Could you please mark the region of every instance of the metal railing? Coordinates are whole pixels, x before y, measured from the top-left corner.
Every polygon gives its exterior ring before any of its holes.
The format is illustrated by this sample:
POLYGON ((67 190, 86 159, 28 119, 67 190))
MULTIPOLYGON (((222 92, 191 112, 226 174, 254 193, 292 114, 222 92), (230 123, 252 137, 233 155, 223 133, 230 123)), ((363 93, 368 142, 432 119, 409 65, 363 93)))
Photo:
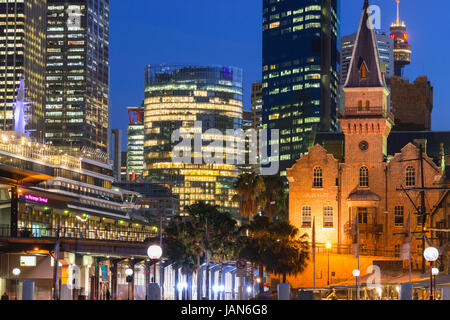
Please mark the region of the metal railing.
MULTIPOLYGON (((129 230, 117 231, 105 229, 91 229, 67 227, 61 227, 59 230, 59 234, 60 238, 78 239, 101 240, 107 240, 131 242, 143 242, 147 239, 158 236, 158 234, 154 232, 136 231, 129 230)), ((17 238, 56 238, 58 235, 58 228, 19 228, 17 238)), ((10 227, 0 227, 0 237, 10 237, 10 227)))

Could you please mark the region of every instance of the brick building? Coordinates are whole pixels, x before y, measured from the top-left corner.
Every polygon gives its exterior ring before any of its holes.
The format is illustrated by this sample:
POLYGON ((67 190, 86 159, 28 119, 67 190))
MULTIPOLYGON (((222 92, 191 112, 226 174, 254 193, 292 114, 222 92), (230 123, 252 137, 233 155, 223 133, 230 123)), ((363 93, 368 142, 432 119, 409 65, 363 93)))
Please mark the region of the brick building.
MULTIPOLYGON (((293 167, 287 170, 287 177, 289 181, 289 222, 300 229, 300 234, 308 234, 312 240, 313 221, 315 221, 317 252, 315 277, 317 286, 321 286, 344 279, 352 278, 351 271, 359 266, 362 275, 366 274, 366 267, 377 261, 398 261, 384 265, 400 265, 400 271, 404 268, 401 257, 405 250, 407 224, 411 213, 411 226, 413 231, 422 231, 422 222, 407 195, 418 205, 420 198, 417 188, 421 187, 422 165, 423 164, 424 187, 438 187, 442 177, 442 170, 426 153, 422 153, 423 161, 418 161, 421 152, 418 144, 408 143, 404 145, 400 152, 388 156, 388 138, 394 123, 394 116, 389 112, 388 103, 389 93, 380 66, 373 29, 368 28, 367 0, 363 12, 347 80, 344 86, 345 98, 345 113, 341 116, 340 121, 345 140, 342 159, 335 158, 332 152, 319 145, 315 145, 308 153, 296 161, 293 167), (330 241, 332 249, 332 257, 331 270, 327 268, 326 260, 328 252, 323 245, 330 241), (352 253, 359 251, 359 262, 352 253), (359 237, 359 250, 354 242, 359 237), (323 272, 327 272, 328 276, 323 277, 323 272), (398 190, 403 187, 408 191, 398 190)), ((413 237, 411 244, 414 270, 422 270, 422 239, 413 237)), ((305 287, 312 286, 311 265, 300 277, 288 279, 293 287, 305 287)), ((425 204, 428 213, 439 200, 441 190, 426 191, 425 204)))
POLYGON ((433 88, 428 80, 427 76, 419 76, 412 84, 400 77, 391 77, 390 82, 392 107, 395 118, 395 131, 419 131, 417 130, 427 131, 431 130, 431 115, 433 108, 433 88))

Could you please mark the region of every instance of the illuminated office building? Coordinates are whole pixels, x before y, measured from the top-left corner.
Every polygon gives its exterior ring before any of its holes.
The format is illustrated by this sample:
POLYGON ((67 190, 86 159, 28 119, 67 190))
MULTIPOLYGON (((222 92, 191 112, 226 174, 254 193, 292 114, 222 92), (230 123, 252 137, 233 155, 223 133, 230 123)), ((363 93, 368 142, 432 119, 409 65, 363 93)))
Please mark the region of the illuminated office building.
POLYGON ((138 181, 142 179, 143 175, 145 161, 144 156, 144 137, 145 133, 144 122, 144 107, 129 107, 128 109, 129 123, 127 129, 127 148, 126 165, 127 181, 138 181))
POLYGON ((46 131, 45 139, 47 143, 66 150, 78 151, 83 147, 88 147, 107 152, 108 139, 109 73, 109 0, 48 0, 47 30, 46 87, 45 121, 46 131))
POLYGON ((45 100, 44 76, 45 72, 45 22, 46 0, 36 0, 32 1, 26 0, 0 0, 0 109, 0 127, 5 131, 14 130, 14 123, 13 106, 21 78, 25 78, 25 87, 29 89, 26 94, 26 100, 32 102, 29 114, 30 118, 26 129, 30 131, 35 138, 40 139, 43 134, 43 107, 45 100))
MULTIPOLYGON (((227 163, 224 158, 223 164, 207 164, 203 160, 201 165, 192 160, 192 164, 172 162, 172 150, 180 141, 172 142, 171 138, 174 130, 181 128, 194 139, 194 133, 200 134, 200 128, 194 128, 194 122, 198 121, 202 123, 201 142, 201 153, 211 149, 207 147, 215 136, 204 131, 211 129, 218 129, 224 134, 226 129, 242 129, 243 104, 242 99, 242 69, 230 67, 159 66, 148 66, 146 71, 145 98, 144 104, 145 112, 144 122, 145 128, 145 166, 144 175, 148 181, 172 186, 172 193, 180 195, 180 209, 182 213, 185 207, 200 201, 219 206, 221 210, 226 210, 237 214, 237 204, 231 201, 234 193, 232 188, 238 174, 237 165, 227 163)), ((228 153, 237 155, 237 146, 223 149, 223 158, 228 153)), ((192 154, 192 159, 201 155, 192 148, 186 152, 192 154)))
POLYGON ((262 116, 263 128, 280 130, 279 141, 273 140, 269 135, 268 142, 272 145, 279 144, 279 155, 271 155, 270 161, 275 162, 279 160, 281 176, 285 176, 287 168, 292 166, 298 158, 307 151, 315 132, 320 131, 326 132, 335 131, 337 127, 336 114, 338 103, 339 25, 339 0, 287 0, 283 1, 263 0, 263 76, 262 85, 263 107, 262 116))

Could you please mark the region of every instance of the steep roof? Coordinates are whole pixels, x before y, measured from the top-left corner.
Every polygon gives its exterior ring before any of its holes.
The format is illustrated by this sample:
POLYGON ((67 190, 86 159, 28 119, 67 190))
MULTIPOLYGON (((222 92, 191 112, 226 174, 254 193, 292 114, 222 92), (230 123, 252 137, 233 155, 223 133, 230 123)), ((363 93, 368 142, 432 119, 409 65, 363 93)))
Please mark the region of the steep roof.
POLYGON ((344 86, 346 88, 373 87, 385 87, 385 83, 380 69, 379 58, 376 39, 373 26, 372 19, 368 11, 369 5, 369 1, 365 0, 363 10, 354 48, 346 82, 344 86), (364 66, 367 71, 367 76, 364 78, 361 77, 361 69, 364 66))

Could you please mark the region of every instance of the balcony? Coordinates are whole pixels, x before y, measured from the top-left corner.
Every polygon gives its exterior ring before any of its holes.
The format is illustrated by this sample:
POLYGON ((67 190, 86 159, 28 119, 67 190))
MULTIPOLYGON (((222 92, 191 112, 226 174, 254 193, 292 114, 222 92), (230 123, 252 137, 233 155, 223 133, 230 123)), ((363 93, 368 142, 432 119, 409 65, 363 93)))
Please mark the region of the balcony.
POLYGON ((386 110, 386 108, 379 106, 381 107, 372 107, 372 105, 369 109, 356 107, 346 107, 343 111, 343 113, 339 113, 339 118, 358 117, 385 117, 389 118, 394 119, 394 117, 392 113, 386 110))

